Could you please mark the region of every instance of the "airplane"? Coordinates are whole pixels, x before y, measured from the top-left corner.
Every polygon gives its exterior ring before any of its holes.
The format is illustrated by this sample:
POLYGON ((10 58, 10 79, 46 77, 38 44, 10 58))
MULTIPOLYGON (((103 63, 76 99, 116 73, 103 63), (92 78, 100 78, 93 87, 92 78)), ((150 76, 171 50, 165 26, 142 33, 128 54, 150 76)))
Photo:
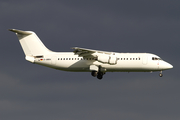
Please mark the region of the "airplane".
POLYGON ((167 70, 173 68, 173 66, 167 62, 163 60, 158 56, 154 54, 148 53, 123 53, 111 52, 95 50, 83 48, 75 47, 71 48, 75 51, 71 52, 55 52, 48 49, 42 42, 36 34, 35 32, 31 31, 25 31, 14 29, 8 29, 11 31, 15 33, 16 33, 20 43, 25 55, 25 59, 30 62, 33 63, 52 68, 59 70, 75 72, 91 72, 92 77, 96 77, 100 80, 102 79, 104 74, 107 72, 149 72, 160 71, 159 76, 161 77, 163 76, 162 72, 163 70, 167 70))

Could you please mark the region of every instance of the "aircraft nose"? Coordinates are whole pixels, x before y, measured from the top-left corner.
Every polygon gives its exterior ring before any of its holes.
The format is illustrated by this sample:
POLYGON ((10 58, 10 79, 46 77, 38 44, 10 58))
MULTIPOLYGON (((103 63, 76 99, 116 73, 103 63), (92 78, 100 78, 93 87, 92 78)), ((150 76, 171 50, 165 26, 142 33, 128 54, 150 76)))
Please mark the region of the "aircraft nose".
POLYGON ((173 67, 170 63, 163 61, 161 65, 160 66, 161 69, 172 69, 173 67))
POLYGON ((172 65, 168 63, 168 69, 172 69, 174 67, 172 65))

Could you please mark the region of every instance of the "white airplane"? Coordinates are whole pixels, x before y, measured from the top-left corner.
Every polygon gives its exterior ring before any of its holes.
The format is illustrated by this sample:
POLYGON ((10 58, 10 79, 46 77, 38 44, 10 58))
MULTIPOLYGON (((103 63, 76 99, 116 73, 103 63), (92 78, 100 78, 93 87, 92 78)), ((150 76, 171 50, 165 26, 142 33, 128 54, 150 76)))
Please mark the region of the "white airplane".
POLYGON ((159 77, 163 76, 162 72, 163 70, 167 70, 172 68, 174 67, 170 64, 164 61, 159 57, 156 55, 148 53, 126 53, 108 52, 82 48, 77 47, 73 47, 74 51, 72 52, 54 52, 46 48, 45 46, 34 32, 30 31, 25 31, 13 29, 10 29, 10 31, 15 32, 19 40, 25 54, 25 59, 30 62, 52 68, 65 71, 80 72, 91 72, 91 75, 95 77, 97 76, 98 79, 102 79, 104 74, 107 72, 147 72, 160 71, 159 77))

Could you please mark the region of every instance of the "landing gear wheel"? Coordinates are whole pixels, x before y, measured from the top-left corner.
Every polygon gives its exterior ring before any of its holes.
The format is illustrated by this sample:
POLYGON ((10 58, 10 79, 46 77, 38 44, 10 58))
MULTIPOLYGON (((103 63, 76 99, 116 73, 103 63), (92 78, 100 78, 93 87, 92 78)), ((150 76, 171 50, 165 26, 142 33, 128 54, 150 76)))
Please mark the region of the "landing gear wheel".
POLYGON ((100 80, 103 78, 103 73, 102 72, 98 72, 97 78, 100 80))
POLYGON ((94 78, 95 77, 98 75, 98 72, 96 71, 92 71, 91 74, 94 78))
POLYGON ((103 75, 102 74, 98 74, 97 77, 100 81, 103 77, 103 75))
POLYGON ((163 75, 161 70, 159 76, 162 77, 163 75))
POLYGON ((161 77, 164 75, 161 73, 158 75, 161 77))

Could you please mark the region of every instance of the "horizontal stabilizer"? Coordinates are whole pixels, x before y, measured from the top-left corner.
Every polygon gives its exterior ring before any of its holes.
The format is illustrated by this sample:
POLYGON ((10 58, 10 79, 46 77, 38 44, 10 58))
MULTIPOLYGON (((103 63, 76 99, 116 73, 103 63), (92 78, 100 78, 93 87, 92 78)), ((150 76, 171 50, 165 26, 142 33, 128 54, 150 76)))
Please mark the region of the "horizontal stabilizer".
POLYGON ((8 30, 19 34, 25 35, 29 35, 33 33, 25 31, 14 29, 10 29, 8 30))

